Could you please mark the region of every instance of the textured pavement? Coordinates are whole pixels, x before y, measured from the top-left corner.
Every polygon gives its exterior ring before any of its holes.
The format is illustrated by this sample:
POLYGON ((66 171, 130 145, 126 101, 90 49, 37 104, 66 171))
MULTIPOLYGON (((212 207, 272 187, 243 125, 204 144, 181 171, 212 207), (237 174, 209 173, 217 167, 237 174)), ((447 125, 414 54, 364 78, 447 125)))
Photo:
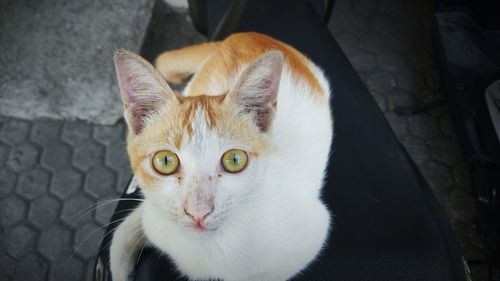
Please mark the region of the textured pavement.
POLYGON ((114 208, 114 203, 106 204, 94 209, 97 203, 119 197, 131 175, 124 144, 125 128, 124 123, 120 122, 113 126, 97 126, 79 122, 44 121, 28 122, 15 119, 0 120, 0 161, 2 168, 0 172, 0 242, 0 280, 91 280, 91 273, 98 246, 114 208))
MULTIPOLYGON (((0 117, 0 227, 0 280, 91 280, 93 260, 116 202, 98 205, 106 200, 119 198, 130 176, 130 170, 124 144, 126 125, 121 121, 112 126, 97 125, 84 122, 39 120, 25 121, 9 117, 0 117)), ((414 116, 400 116, 393 112, 397 106, 412 106, 424 104, 442 95, 440 82, 432 51, 431 24, 432 5, 426 1, 354 0, 338 0, 329 27, 384 113, 395 132, 423 173, 445 209, 459 237, 467 259, 481 259, 483 252, 473 222, 476 215, 467 170, 451 124, 446 104, 414 116)), ((169 10, 164 12, 164 23, 171 35, 167 46, 174 47, 198 40, 184 12, 169 10)), ((475 281, 486 280, 480 270, 473 270, 475 281)), ((154 33, 148 40, 166 40, 154 33)), ((117 91, 108 94, 118 96, 117 91)), ((150 49, 145 54, 156 52, 150 49)), ((104 77, 113 81, 114 77, 104 77)))
POLYGON ((121 116, 121 108, 119 96, 110 94, 117 89, 115 81, 113 64, 110 58, 117 47, 126 48, 138 52, 149 21, 154 0, 145 0, 123 1, 117 0, 95 1, 72 1, 50 0, 41 1, 17 0, 15 1, 0 1, 0 64, 2 71, 0 78, 0 115, 15 117, 24 119, 47 118, 67 120, 85 120, 100 124, 114 124, 121 116))

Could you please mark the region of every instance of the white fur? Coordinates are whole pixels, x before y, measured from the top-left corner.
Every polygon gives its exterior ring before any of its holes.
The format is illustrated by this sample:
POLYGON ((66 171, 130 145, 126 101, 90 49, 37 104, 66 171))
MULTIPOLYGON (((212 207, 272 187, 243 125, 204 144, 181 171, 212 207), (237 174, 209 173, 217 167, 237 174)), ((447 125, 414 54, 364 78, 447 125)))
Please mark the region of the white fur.
MULTIPOLYGON (((326 94, 312 93, 310 86, 304 81, 293 76, 288 66, 284 65, 279 88, 276 114, 267 136, 273 145, 271 150, 258 157, 250 157, 248 165, 243 172, 236 174, 223 173, 219 164, 221 155, 230 148, 249 150, 248 144, 226 137, 220 137, 206 125, 201 111, 197 112, 193 125, 195 134, 189 139, 184 139, 179 150, 164 144, 151 147, 152 152, 162 149, 169 149, 177 153, 183 168, 185 181, 179 184, 175 177, 162 177, 159 189, 144 189, 145 201, 140 208, 134 211, 134 216, 140 215, 143 231, 149 241, 172 259, 180 272, 192 280, 223 279, 227 281, 240 281, 261 280, 276 281, 287 280, 302 270, 317 256, 324 244, 330 227, 330 214, 319 198, 328 159, 333 127, 328 99, 330 91, 327 81, 319 68, 311 64, 311 68, 326 94), (214 212, 208 216, 205 222, 208 230, 201 233, 193 231, 192 222, 182 209, 185 198, 199 188, 214 197, 214 212)), ((117 267, 115 260, 121 260, 127 244, 123 232, 129 232, 134 221, 128 219, 117 229, 111 249, 111 268, 114 277, 126 274, 130 269, 117 267)), ((146 159, 142 166, 151 172, 150 159, 146 159)), ((234 74, 230 87, 234 86, 241 71, 234 74)), ((228 87, 217 82, 206 87, 228 87)), ((223 92, 218 88, 211 92, 223 92)))

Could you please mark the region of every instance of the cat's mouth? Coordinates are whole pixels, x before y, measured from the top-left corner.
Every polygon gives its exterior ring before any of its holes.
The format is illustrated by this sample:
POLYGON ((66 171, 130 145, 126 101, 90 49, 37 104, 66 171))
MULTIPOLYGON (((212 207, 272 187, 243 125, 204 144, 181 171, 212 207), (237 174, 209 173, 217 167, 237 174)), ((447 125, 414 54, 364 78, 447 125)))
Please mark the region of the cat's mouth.
POLYGON ((191 226, 194 231, 198 233, 203 233, 216 230, 216 227, 210 227, 206 225, 202 222, 197 222, 199 223, 194 224, 191 226))

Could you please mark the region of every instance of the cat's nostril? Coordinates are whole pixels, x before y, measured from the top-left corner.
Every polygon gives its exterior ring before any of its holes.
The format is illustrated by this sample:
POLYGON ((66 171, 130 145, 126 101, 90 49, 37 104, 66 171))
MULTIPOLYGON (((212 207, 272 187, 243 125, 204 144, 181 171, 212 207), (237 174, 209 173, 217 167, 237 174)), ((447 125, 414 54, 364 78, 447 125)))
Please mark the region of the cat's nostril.
POLYGON ((189 216, 197 223, 203 222, 206 218, 208 216, 213 212, 214 208, 214 206, 211 206, 211 209, 208 211, 196 213, 190 212, 185 206, 184 209, 185 214, 189 216))

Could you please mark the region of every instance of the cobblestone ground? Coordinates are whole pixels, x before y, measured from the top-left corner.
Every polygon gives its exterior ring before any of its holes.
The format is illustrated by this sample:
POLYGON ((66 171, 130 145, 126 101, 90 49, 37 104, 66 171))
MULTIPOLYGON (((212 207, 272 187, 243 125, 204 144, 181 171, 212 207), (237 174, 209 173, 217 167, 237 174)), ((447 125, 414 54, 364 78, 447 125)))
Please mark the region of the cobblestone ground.
MULTIPOLYGON (((414 160, 433 190, 448 216, 464 250, 465 258, 470 260, 483 259, 483 249, 474 224, 477 215, 468 171, 452 125, 448 109, 444 103, 429 110, 413 116, 401 116, 395 113, 394 109, 399 106, 416 106, 424 104, 443 96, 441 84, 432 44, 432 23, 433 1, 410 0, 406 1, 380 0, 337 0, 335 8, 329 24, 329 28, 383 112, 398 138, 414 160)), ((473 270, 474 280, 486 280, 483 270, 473 270)))
MULTIPOLYGON (((40 120, 32 122, 0 117, 0 225, 0 280, 90 280, 95 255, 116 202, 108 203, 94 209, 101 202, 118 198, 131 175, 124 146, 125 124, 121 121, 113 126, 99 126, 78 122, 40 120)), ((446 211, 460 239, 467 259, 482 259, 482 248, 472 223, 475 213, 468 173, 451 125, 447 107, 443 105, 414 116, 400 116, 394 113, 395 107, 419 105, 442 95, 440 82, 433 58, 431 35, 431 3, 426 1, 354 0, 338 0, 329 27, 383 111, 398 137, 414 159, 435 192, 446 211)), ((475 273, 478 281, 487 280, 479 273, 475 273)))
POLYGON ((102 237, 115 205, 114 203, 106 204, 94 209, 101 202, 119 197, 131 175, 124 144, 125 125, 122 121, 113 126, 95 126, 80 122, 45 121, 27 122, 14 119, 0 120, 0 214, 0 242, 0 280, 91 280, 91 269, 102 237))

